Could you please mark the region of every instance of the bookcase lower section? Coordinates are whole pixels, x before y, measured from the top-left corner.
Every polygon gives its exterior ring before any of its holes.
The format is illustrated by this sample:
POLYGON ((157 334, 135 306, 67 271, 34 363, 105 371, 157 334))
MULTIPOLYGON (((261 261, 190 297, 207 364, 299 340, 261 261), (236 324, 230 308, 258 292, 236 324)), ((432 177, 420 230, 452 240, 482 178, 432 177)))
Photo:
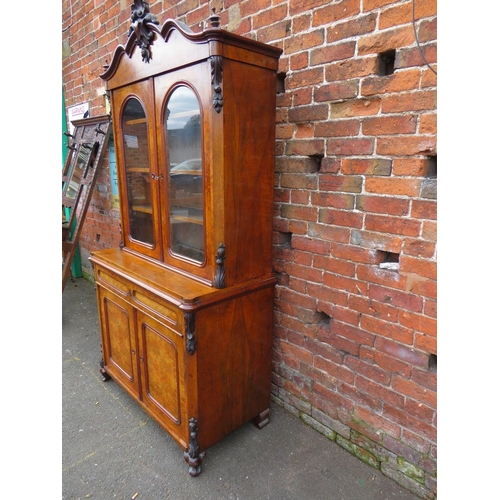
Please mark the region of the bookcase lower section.
POLYGON ((110 253, 100 255, 97 251, 91 258, 95 270, 102 345, 101 373, 104 380, 112 379, 126 390, 137 403, 168 432, 184 451, 190 474, 196 477, 201 471, 201 462, 207 449, 235 429, 252 420, 260 428, 267 424, 270 404, 274 278, 253 281, 243 286, 220 290, 201 284, 149 262, 141 262, 141 269, 146 268, 145 276, 156 276, 156 281, 142 281, 134 271, 139 257, 126 257, 132 264, 129 273, 121 258, 114 264, 110 253))

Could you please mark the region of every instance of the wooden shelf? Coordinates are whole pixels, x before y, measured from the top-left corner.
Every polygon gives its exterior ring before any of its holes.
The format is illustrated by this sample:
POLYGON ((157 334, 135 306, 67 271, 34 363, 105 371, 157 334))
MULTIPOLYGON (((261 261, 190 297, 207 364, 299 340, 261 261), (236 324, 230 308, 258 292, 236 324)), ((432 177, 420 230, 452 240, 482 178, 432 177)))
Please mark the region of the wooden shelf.
POLYGON ((183 216, 185 215, 173 215, 171 219, 172 224, 179 223, 190 223, 199 225, 203 225, 203 216, 201 215, 198 216, 192 215, 183 216))
POLYGON ((149 167, 126 167, 126 173, 144 173, 149 174, 150 172, 150 171, 149 167))
POLYGON ((139 212, 145 213, 152 214, 152 205, 150 204, 145 204, 141 205, 132 205, 132 210, 139 212))

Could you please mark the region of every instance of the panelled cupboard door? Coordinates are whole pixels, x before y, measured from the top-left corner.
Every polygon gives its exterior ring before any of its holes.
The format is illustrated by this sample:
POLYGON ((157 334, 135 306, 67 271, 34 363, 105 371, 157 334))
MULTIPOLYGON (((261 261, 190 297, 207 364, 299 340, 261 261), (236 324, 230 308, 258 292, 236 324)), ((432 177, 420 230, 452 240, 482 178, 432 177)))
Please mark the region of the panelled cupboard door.
POLYGON ((161 173, 160 196, 162 208, 164 263, 210 281, 214 278, 215 243, 213 207, 213 136, 214 136, 210 86, 210 67, 207 61, 155 78, 155 104, 159 169, 161 173))
POLYGON ((139 337, 139 348, 142 377, 142 395, 143 403, 153 415, 177 437, 185 446, 187 433, 187 408, 185 374, 185 344, 181 334, 160 323, 144 313, 137 311, 137 321, 139 337))
POLYGON ((158 174, 156 139, 154 132, 154 118, 153 80, 147 80, 116 90, 113 95, 113 115, 117 121, 115 125, 119 132, 116 139, 117 164, 121 166, 119 179, 123 232, 123 243, 126 248, 156 259, 161 259, 162 253, 161 240, 158 174))
POLYGON ((97 286, 98 295, 104 366, 107 373, 122 383, 123 387, 137 398, 140 397, 140 387, 139 370, 137 354, 137 342, 133 307, 116 295, 102 287, 97 286))

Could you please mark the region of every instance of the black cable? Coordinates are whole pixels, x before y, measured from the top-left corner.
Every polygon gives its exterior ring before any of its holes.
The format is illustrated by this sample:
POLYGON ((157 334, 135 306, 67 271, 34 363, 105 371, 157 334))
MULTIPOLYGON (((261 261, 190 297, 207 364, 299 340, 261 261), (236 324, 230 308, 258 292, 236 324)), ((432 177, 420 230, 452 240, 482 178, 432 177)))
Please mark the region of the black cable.
POLYGON ((437 73, 430 65, 425 57, 419 42, 416 29, 415 16, 415 0, 412 0, 412 21, 414 30, 415 38, 420 54, 423 60, 430 70, 437 75, 437 73))

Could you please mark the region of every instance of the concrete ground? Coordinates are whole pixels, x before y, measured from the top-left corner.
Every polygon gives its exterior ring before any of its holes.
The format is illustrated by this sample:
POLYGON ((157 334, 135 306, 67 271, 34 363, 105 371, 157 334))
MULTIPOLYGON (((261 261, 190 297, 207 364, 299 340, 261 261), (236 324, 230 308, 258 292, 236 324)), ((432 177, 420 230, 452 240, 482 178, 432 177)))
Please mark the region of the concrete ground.
POLYGON ((100 378, 99 363, 101 357, 98 318, 94 285, 82 278, 67 282, 62 299, 62 499, 122 500, 186 500, 191 499, 212 500, 414 500, 418 498, 378 471, 365 464, 276 404, 271 405, 270 423, 260 431, 250 422, 207 450, 201 474, 194 478, 190 476, 180 448, 113 380, 103 383, 100 378))

